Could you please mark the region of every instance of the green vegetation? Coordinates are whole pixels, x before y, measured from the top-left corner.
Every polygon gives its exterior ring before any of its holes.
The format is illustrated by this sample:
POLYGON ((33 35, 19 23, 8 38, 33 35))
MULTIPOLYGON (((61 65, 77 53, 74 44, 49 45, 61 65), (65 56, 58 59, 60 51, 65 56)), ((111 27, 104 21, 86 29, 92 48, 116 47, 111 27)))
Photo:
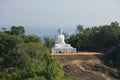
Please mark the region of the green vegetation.
POLYGON ((72 46, 77 48, 78 51, 94 51, 101 52, 106 54, 110 54, 108 55, 109 57, 109 59, 104 62, 108 63, 106 64, 112 67, 119 68, 120 68, 120 63, 119 65, 120 59, 120 27, 118 22, 113 22, 109 25, 98 26, 90 28, 85 28, 81 25, 78 25, 77 27, 76 34, 71 35, 69 39, 67 39, 67 42, 71 44, 72 46))
POLYGON ((47 48, 43 45, 40 38, 34 35, 25 35, 25 32, 24 27, 18 26, 19 27, 14 26, 10 29, 12 30, 6 30, 6 28, 2 28, 2 31, 0 33, 0 80, 62 80, 63 76, 64 78, 64 73, 62 69, 59 64, 58 64, 56 59, 49 55, 48 52, 47 48))
POLYGON ((53 38, 48 37, 44 37, 44 44, 49 50, 53 47, 55 42, 53 38))
MULTIPOLYGON (((12 26, 10 30, 5 29, 7 28, 2 28, 2 31, 0 31, 0 80, 60 80, 67 79, 71 80, 75 78, 69 76, 69 75, 64 73, 61 67, 58 63, 57 59, 53 57, 49 54, 50 49, 53 45, 54 43, 54 39, 47 37, 44 38, 44 44, 43 44, 41 39, 38 36, 34 35, 25 35, 25 32, 24 27, 20 26, 16 27, 17 26, 12 26)), ((120 63, 119 65, 120 59, 120 27, 118 22, 113 22, 109 25, 97 26, 89 28, 85 28, 81 25, 78 25, 77 28, 76 33, 71 35, 69 38, 67 33, 63 33, 66 35, 66 42, 70 44, 74 47, 77 48, 78 51, 92 51, 101 52, 109 55, 105 62, 108 65, 115 68, 120 69, 120 63)))

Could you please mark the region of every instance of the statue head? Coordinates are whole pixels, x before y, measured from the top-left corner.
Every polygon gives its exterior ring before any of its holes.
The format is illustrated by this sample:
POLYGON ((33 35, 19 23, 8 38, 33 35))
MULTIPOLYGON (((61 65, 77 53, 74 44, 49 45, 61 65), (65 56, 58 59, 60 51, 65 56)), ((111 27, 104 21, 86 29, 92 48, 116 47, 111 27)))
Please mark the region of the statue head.
POLYGON ((61 35, 63 34, 63 30, 59 28, 58 30, 58 34, 61 35))

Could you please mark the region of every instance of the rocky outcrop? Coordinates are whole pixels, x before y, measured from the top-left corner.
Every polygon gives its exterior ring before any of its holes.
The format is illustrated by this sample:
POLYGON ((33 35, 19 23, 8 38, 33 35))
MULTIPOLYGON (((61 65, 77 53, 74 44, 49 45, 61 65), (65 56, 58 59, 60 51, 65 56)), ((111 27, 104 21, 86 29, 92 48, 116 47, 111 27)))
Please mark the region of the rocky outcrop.
POLYGON ((69 74, 75 77, 75 80, 119 80, 119 72, 117 70, 104 65, 98 57, 99 56, 91 55, 69 55, 65 56, 55 56, 60 59, 59 60, 59 61, 61 65, 62 66, 64 71, 69 74))

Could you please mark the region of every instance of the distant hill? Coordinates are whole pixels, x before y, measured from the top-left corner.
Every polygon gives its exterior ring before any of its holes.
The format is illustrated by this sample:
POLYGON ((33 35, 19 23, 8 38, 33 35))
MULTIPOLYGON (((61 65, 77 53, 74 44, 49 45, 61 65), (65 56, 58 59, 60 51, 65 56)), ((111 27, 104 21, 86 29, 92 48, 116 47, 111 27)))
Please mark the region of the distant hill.
POLYGON ((120 80, 118 79, 120 75, 120 74, 117 70, 109 67, 103 64, 101 60, 99 58, 103 56, 104 55, 87 55, 82 54, 78 55, 60 55, 62 56, 56 55, 57 56, 53 55, 59 59, 59 63, 60 63, 64 71, 74 77, 76 78, 73 80, 120 80))

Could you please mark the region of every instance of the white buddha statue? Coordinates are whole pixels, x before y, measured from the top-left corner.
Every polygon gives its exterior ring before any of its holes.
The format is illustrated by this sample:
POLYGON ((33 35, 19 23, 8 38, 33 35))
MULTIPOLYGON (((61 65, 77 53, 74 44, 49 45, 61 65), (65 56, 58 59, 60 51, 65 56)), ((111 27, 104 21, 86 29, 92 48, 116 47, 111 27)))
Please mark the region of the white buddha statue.
POLYGON ((75 53, 76 52, 76 48, 73 48, 70 44, 66 44, 65 42, 65 38, 63 34, 63 30, 62 29, 58 29, 58 34, 56 38, 55 39, 55 44, 53 48, 52 49, 52 53, 75 53))
POLYGON ((63 30, 62 29, 58 29, 58 34, 55 40, 55 47, 69 47, 70 45, 71 44, 66 44, 64 38, 65 40, 65 38, 63 34, 63 30))

